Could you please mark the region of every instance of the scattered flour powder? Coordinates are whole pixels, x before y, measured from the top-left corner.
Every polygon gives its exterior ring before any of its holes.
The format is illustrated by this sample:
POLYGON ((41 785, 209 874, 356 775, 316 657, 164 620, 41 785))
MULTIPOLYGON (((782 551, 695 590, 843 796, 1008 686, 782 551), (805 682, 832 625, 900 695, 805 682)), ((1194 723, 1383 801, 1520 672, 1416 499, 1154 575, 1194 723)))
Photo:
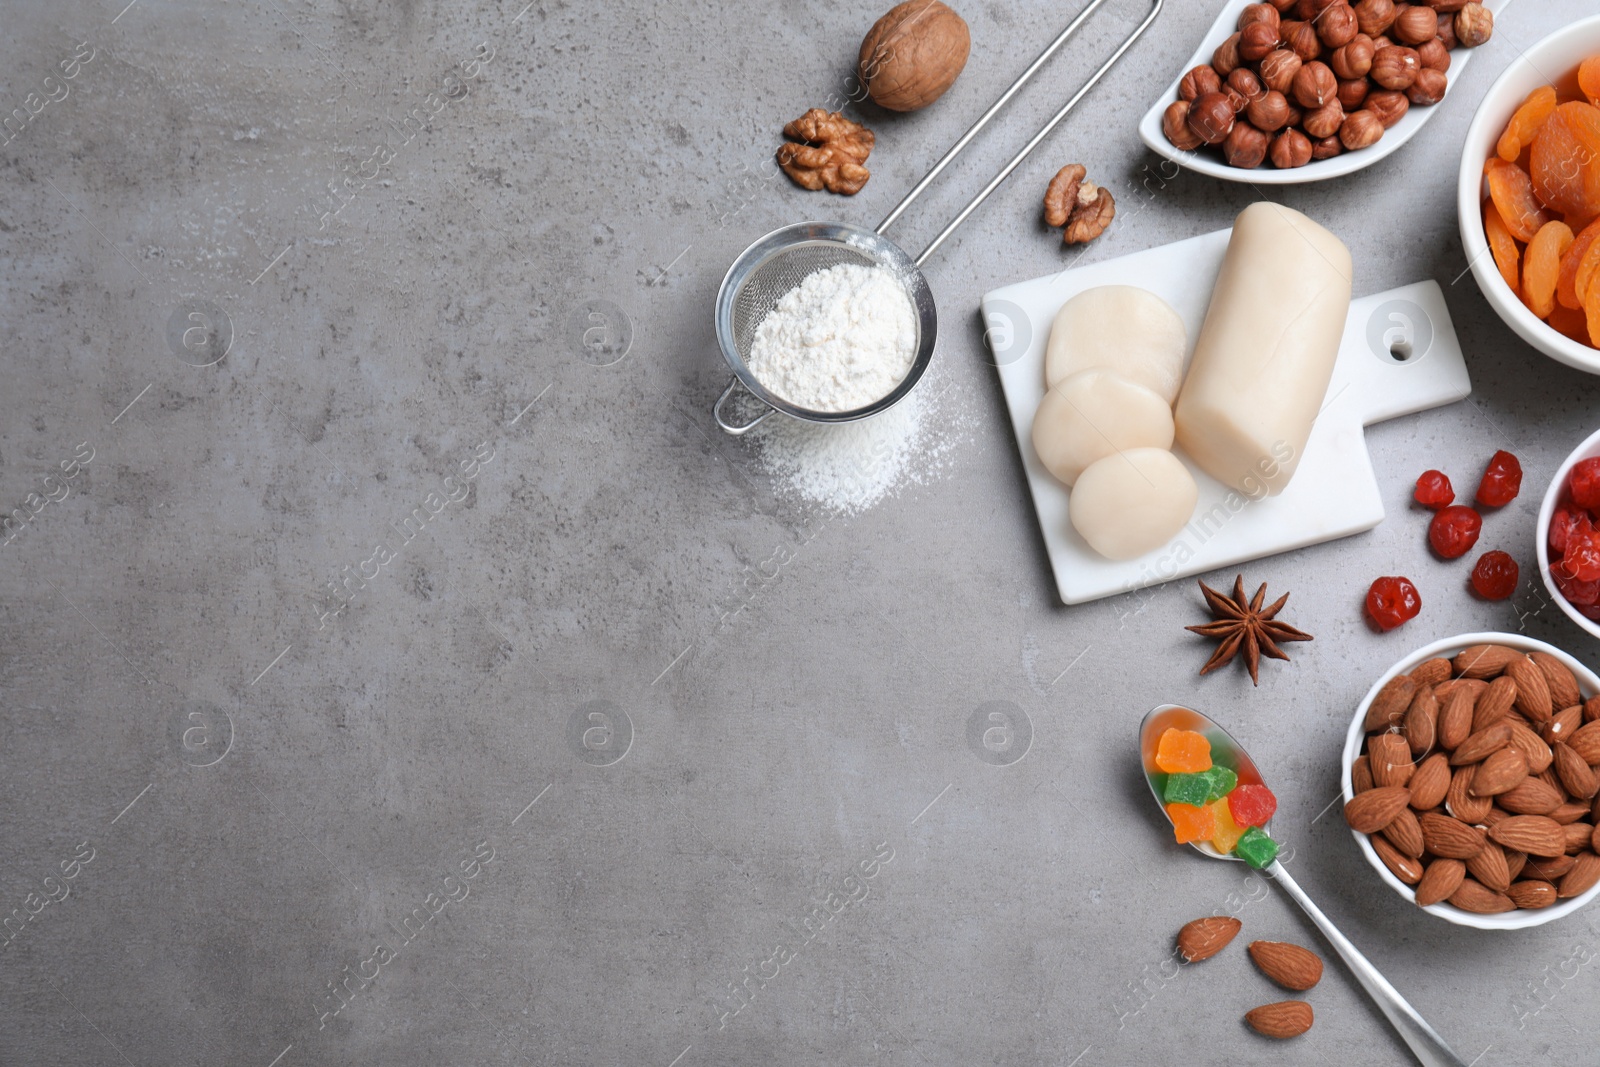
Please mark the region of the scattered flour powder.
POLYGON ((841 412, 865 407, 887 395, 909 373, 915 356, 917 333, 915 311, 904 287, 892 270, 879 266, 841 264, 812 273, 781 298, 757 327, 747 362, 750 372, 769 390, 799 407, 814 411, 841 412))

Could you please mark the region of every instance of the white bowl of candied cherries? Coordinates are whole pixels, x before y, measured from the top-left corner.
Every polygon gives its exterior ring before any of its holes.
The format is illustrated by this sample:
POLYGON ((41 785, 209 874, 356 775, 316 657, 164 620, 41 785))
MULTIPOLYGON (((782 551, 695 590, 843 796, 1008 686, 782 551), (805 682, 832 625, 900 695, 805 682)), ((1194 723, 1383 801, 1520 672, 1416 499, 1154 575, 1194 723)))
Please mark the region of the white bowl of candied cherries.
POLYGON ((1578 625, 1595 638, 1600 638, 1600 431, 1580 444, 1558 469, 1544 498, 1538 521, 1537 556, 1542 576, 1556 603, 1578 625))

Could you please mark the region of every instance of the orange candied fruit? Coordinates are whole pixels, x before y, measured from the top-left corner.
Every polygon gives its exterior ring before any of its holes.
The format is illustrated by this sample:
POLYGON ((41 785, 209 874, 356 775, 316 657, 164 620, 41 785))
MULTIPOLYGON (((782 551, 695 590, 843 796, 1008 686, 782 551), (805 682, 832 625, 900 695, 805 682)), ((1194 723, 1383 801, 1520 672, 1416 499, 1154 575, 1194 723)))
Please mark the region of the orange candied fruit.
POLYGON ((1202 807, 1181 803, 1171 803, 1164 806, 1174 828, 1176 841, 1181 844, 1199 841, 1210 841, 1215 832, 1215 817, 1210 807, 1202 807))
POLYGON ((1524 258, 1522 276, 1522 296, 1528 307, 1541 319, 1547 319, 1555 306, 1555 294, 1560 268, 1560 257, 1574 241, 1574 235, 1566 224, 1559 221, 1551 221, 1542 226, 1528 246, 1524 258))
POLYGON ((1159 740, 1155 760, 1158 770, 1169 774, 1198 773, 1210 769, 1212 765, 1210 741, 1198 731, 1184 730, 1173 727, 1164 731, 1159 740))
POLYGON ((1546 85, 1533 90, 1513 115, 1497 144, 1497 153, 1500 159, 1509 163, 1516 163, 1524 150, 1531 144, 1536 133, 1557 106, 1558 99, 1555 87, 1546 85))
POLYGON ((1520 253, 1516 241, 1507 227, 1494 203, 1491 199, 1484 204, 1485 217, 1484 221, 1486 237, 1501 276, 1513 292, 1520 292, 1519 281, 1519 267, 1520 253))

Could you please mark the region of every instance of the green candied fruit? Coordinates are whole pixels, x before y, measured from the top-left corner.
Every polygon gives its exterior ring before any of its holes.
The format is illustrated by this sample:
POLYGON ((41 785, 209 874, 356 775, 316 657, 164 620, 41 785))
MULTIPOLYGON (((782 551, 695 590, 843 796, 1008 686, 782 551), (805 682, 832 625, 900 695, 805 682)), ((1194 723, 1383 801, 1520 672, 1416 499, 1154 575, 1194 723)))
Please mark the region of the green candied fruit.
POLYGON ((1275 859, 1279 849, 1278 844, 1269 836, 1256 827, 1250 827, 1240 838, 1233 851, 1252 868, 1259 870, 1269 866, 1275 859))
POLYGON ((1209 784, 1206 802, 1209 803, 1224 797, 1232 791, 1238 782, 1237 773, 1225 767, 1216 765, 1204 772, 1200 772, 1199 776, 1207 779, 1209 784))
POLYGON ((1212 782, 1207 771, 1198 773, 1178 773, 1169 775, 1164 792, 1164 799, 1167 804, 1178 803, 1201 807, 1208 803, 1212 782))

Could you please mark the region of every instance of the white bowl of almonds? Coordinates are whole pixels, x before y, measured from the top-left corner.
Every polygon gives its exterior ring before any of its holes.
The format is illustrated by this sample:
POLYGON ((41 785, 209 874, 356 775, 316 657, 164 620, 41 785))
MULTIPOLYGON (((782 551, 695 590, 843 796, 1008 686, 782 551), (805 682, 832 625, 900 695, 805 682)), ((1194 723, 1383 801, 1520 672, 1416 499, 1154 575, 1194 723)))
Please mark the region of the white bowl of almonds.
POLYGON ((1345 815, 1364 857, 1399 895, 1447 921, 1481 929, 1519 929, 1542 924, 1579 910, 1600 894, 1600 835, 1595 834, 1600 757, 1600 679, 1573 657, 1548 644, 1518 634, 1476 633, 1445 639, 1419 649, 1383 674, 1361 702, 1348 732, 1342 760, 1345 815))

